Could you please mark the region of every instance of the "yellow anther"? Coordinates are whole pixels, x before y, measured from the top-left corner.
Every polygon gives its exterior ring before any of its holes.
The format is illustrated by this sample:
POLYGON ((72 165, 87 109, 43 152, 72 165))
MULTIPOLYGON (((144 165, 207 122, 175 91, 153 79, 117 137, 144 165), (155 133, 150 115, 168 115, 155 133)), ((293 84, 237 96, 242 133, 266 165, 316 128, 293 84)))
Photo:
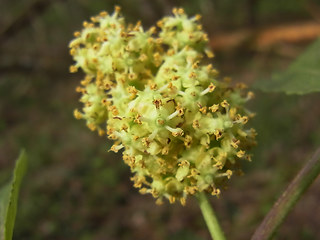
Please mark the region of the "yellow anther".
POLYGON ((146 54, 141 54, 139 58, 140 61, 143 62, 147 60, 148 58, 146 54))
POLYGON ((173 49, 169 49, 167 52, 168 57, 169 56, 173 56, 175 54, 175 50, 173 49))
POLYGON ((163 155, 167 155, 169 152, 169 146, 164 146, 162 150, 161 151, 162 156, 163 155))
MULTIPOLYGON (((122 38, 126 38, 127 37, 127 33, 123 31, 121 33, 120 31, 120 35, 122 38)), ((126 49, 127 51, 131 51, 130 50, 128 47, 128 45, 126 49)))
POLYGON ((117 110, 116 106, 109 106, 108 109, 114 116, 117 116, 119 113, 118 108, 117 110))
POLYGON ((247 94, 247 98, 249 99, 253 99, 255 96, 255 94, 251 91, 250 90, 247 94))
POLYGON ((99 136, 104 136, 106 133, 104 130, 100 129, 98 131, 99 136))
MULTIPOLYGON (((208 58, 213 58, 214 56, 213 52, 209 50, 206 50, 205 52, 208 58)), ((208 39, 207 35, 206 37, 205 35, 206 39, 208 39)))
POLYGON ((198 170, 194 168, 192 168, 191 171, 191 177, 194 177, 200 175, 200 174, 199 170, 198 170))
POLYGON ((227 170, 226 173, 228 179, 230 179, 233 173, 231 170, 227 170))
POLYGON ((91 107, 92 106, 92 102, 86 102, 84 103, 85 107, 91 107))
POLYGON ((115 143, 110 149, 110 151, 112 151, 116 153, 121 149, 123 148, 123 145, 121 144, 115 143))
POLYGON ((169 196, 169 201, 171 204, 175 203, 176 199, 174 196, 169 196))
POLYGON ((157 44, 162 44, 163 43, 163 39, 161 38, 157 38, 156 41, 157 44))
POLYGON ((127 89, 128 93, 132 94, 130 95, 130 99, 134 99, 135 98, 138 91, 137 90, 134 86, 129 86, 127 89))
POLYGON ((173 84, 171 83, 173 82, 169 82, 169 85, 168 83, 167 88, 171 89, 172 90, 175 88, 173 84))
POLYGON ((196 15, 195 16, 195 20, 198 21, 203 17, 199 14, 198 14, 196 15))
POLYGON ((222 132, 218 130, 216 130, 215 129, 214 134, 216 138, 216 140, 219 140, 222 136, 222 132))
POLYGON ((204 114, 206 114, 207 110, 207 107, 205 106, 201 108, 200 107, 199 111, 204 114))
POLYGON ((156 66, 160 66, 161 62, 161 54, 160 56, 159 52, 156 52, 153 56, 155 63, 156 66))
POLYGON ((249 118, 247 116, 243 116, 241 119, 242 123, 245 124, 248 122, 249 118))
POLYGON ((220 189, 216 188, 214 188, 211 194, 214 196, 220 197, 219 196, 221 193, 220 189))
POLYGON ((200 125, 198 120, 194 120, 192 125, 194 129, 196 129, 200 128, 200 125))
POLYGON ((184 9, 183 8, 179 8, 178 11, 178 12, 180 15, 184 14, 184 9))
POLYGON ((128 129, 128 126, 124 124, 123 124, 121 128, 121 130, 125 131, 126 133, 128 129))
POLYGON ((162 107, 163 105, 162 100, 161 99, 157 99, 153 101, 153 103, 157 109, 159 109, 161 105, 162 107))
POLYGON ((158 205, 162 205, 163 204, 163 200, 160 198, 159 197, 156 201, 157 206, 158 205))
MULTIPOLYGON (((156 32, 156 27, 152 26, 149 30, 150 34, 155 34, 156 32)), ((141 22, 140 21, 140 23, 141 23, 141 22)))
POLYGON ((178 130, 180 131, 176 131, 172 132, 172 134, 174 137, 183 136, 183 132, 184 133, 182 129, 178 130))
POLYGON ((75 108, 74 113, 74 117, 77 119, 82 119, 82 115, 77 108, 76 110, 75 108))
POLYGON ((90 76, 86 76, 80 83, 81 85, 86 86, 91 82, 92 78, 90 76))
POLYGON ((164 24, 162 20, 160 20, 157 22, 157 26, 161 28, 162 28, 164 24))
POLYGON ((184 139, 184 145, 188 148, 190 148, 192 143, 192 137, 190 135, 186 135, 184 139))
POLYGON ((199 190, 197 186, 187 186, 185 189, 185 190, 188 194, 193 195, 199 190))
POLYGON ((81 92, 79 93, 85 94, 86 93, 86 89, 79 86, 77 87, 76 88, 76 92, 81 92))
POLYGON ((175 76, 177 75, 173 76, 172 75, 172 80, 175 81, 179 79, 181 77, 179 76, 175 76))
POLYGON ((228 108, 229 107, 229 103, 225 100, 223 100, 220 105, 225 108, 228 108))
POLYGON ((190 78, 196 78, 197 76, 195 72, 191 72, 189 75, 190 78))
POLYGON ((72 48, 70 50, 70 55, 74 56, 76 53, 76 49, 72 48))
POLYGON ((92 123, 88 124, 87 123, 88 128, 92 131, 95 131, 97 127, 95 127, 97 126, 92 123))
POLYGON ((176 111, 178 111, 178 116, 183 116, 184 114, 184 109, 185 108, 181 107, 182 106, 178 104, 176 107, 176 111))
POLYGON ((213 83, 210 83, 208 87, 209 88, 209 92, 213 92, 216 87, 213 83))
POLYGON ((139 139, 139 136, 133 136, 133 140, 135 140, 135 141, 139 139))
POLYGON ((104 11, 103 11, 99 13, 99 16, 104 17, 108 15, 108 12, 104 11))
POLYGON ((89 23, 86 21, 83 22, 83 27, 85 27, 85 28, 89 26, 89 23))
POLYGON ((181 199, 180 197, 180 202, 182 206, 185 206, 186 204, 186 198, 182 197, 181 199))
POLYGON ((245 153, 246 152, 241 150, 237 152, 236 156, 239 158, 240 158, 244 157, 245 153))
MULTIPOLYGON (((205 42, 209 41, 209 39, 208 34, 204 33, 202 36, 203 41, 207 41, 205 42)), ((213 58, 214 56, 213 52, 211 51, 207 51, 206 53, 209 58, 213 58)))
POLYGON ((78 31, 76 31, 76 33, 75 31, 73 35, 76 37, 80 37, 81 35, 82 34, 78 31))
POLYGON ((237 109, 235 108, 231 108, 229 111, 229 115, 232 120, 234 120, 236 117, 237 109))
POLYGON ((73 65, 72 66, 71 65, 69 69, 70 73, 74 73, 78 71, 78 67, 73 65))
POLYGON ((98 22, 98 19, 96 17, 92 17, 89 19, 93 22, 98 22))
POLYGON ((140 118, 141 118, 141 115, 139 114, 137 114, 134 120, 134 122, 140 125, 142 124, 142 122, 140 118))
POLYGON ((224 166, 224 164, 220 161, 218 161, 212 166, 218 169, 222 169, 224 166))
POLYGON ((190 166, 190 162, 186 160, 182 160, 182 161, 178 163, 178 165, 179 167, 184 166, 190 166))
POLYGON ((108 135, 108 138, 112 140, 116 140, 117 138, 118 137, 114 134, 110 134, 112 135, 108 135))
POLYGON ((173 8, 172 11, 173 14, 177 14, 178 13, 178 9, 177 8, 173 8))
POLYGON ((116 7, 115 5, 115 12, 118 13, 121 11, 121 7, 117 5, 116 7))
POLYGON ((214 91, 216 87, 213 83, 210 83, 208 87, 204 90, 202 91, 200 95, 201 95, 201 96, 206 94, 210 92, 210 93, 214 91))
POLYGON ((209 108, 210 111, 214 113, 215 112, 219 109, 219 105, 217 104, 215 104, 210 107, 209 108))
POLYGON ((238 140, 234 138, 235 139, 232 139, 231 143, 230 143, 233 148, 237 149, 240 142, 240 140, 238 140))
POLYGON ((197 61, 192 64, 192 69, 197 69, 199 66, 199 61, 197 61))
POLYGON ((157 190, 153 189, 152 188, 150 192, 154 198, 158 198, 159 196, 159 192, 157 190))
POLYGON ((110 135, 114 133, 115 129, 111 127, 108 125, 107 128, 107 134, 110 135))
POLYGON ((101 103, 105 106, 110 106, 111 104, 111 102, 104 98, 104 99, 101 100, 101 103))
POLYGON ((141 141, 144 146, 148 148, 149 147, 151 142, 149 138, 145 137, 144 139, 143 137, 141 141))
POLYGON ((158 124, 162 125, 166 122, 164 120, 160 119, 157 120, 158 124))
POLYGON ((252 137, 256 137, 258 135, 255 129, 251 128, 250 130, 250 134, 252 137))
POLYGON ((149 82, 151 83, 148 84, 151 90, 156 90, 157 88, 157 84, 149 82))
POLYGON ((138 191, 142 194, 146 194, 148 190, 146 189, 148 188, 142 188, 138 191))

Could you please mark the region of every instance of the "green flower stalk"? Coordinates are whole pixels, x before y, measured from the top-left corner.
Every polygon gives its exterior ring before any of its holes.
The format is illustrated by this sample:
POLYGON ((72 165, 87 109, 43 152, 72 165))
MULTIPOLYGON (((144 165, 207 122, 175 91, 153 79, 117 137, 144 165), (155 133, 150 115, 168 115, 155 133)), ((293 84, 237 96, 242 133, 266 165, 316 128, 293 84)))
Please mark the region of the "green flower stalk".
POLYGON ((124 162, 129 165, 133 174, 134 187, 140 188, 140 192, 152 194, 160 205, 165 197, 172 203, 178 200, 184 205, 188 196, 204 191, 218 196, 226 180, 230 178, 238 167, 241 159, 252 160, 247 150, 255 144, 255 130, 244 127, 253 115, 243 105, 253 97, 253 93, 244 93, 242 83, 232 87, 228 79, 219 80, 217 71, 210 65, 205 64, 206 58, 214 57, 208 46, 208 38, 199 22, 200 16, 188 18, 182 9, 173 9, 173 16, 163 18, 153 27, 145 31, 140 22, 134 25, 125 23, 124 19, 120 14, 120 8, 116 7, 112 16, 105 12, 91 18, 91 22, 84 22, 84 30, 75 33, 75 38, 70 44, 70 52, 76 63, 70 67, 70 72, 76 72, 80 67, 87 75, 76 90, 82 94, 80 100, 83 104, 82 111, 75 110, 75 118, 86 120, 88 127, 102 135, 107 134, 108 138, 116 141, 110 150, 115 152, 122 151, 124 162))

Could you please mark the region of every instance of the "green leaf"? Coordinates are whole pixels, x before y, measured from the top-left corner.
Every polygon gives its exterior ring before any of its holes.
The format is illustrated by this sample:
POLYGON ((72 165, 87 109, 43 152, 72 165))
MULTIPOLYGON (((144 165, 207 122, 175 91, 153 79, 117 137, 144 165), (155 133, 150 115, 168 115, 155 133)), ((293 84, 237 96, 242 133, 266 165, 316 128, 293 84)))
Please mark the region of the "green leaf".
POLYGON ((14 224, 17 210, 17 206, 19 190, 21 183, 23 177, 25 173, 27 165, 27 157, 24 149, 20 154, 15 166, 13 178, 7 185, 3 186, 0 190, 0 240, 12 240, 14 224))
POLYGON ((291 64, 287 70, 281 73, 275 74, 271 76, 271 79, 258 82, 253 87, 269 92, 284 92, 287 94, 299 94, 301 95, 320 91, 320 39, 318 39, 300 56, 291 64))

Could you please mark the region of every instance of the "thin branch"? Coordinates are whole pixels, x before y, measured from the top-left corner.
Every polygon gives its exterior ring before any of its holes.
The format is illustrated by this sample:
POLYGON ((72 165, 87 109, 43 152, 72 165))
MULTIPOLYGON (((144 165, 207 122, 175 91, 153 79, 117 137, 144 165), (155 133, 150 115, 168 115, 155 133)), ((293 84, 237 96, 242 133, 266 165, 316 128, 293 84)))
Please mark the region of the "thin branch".
POLYGON ((273 236, 277 229, 280 225, 298 200, 308 188, 317 177, 320 172, 320 149, 319 147, 312 157, 300 171, 293 180, 274 205, 255 232, 251 239, 252 240, 265 240, 269 239, 273 236))
POLYGON ((262 29, 258 26, 254 29, 242 29, 234 31, 217 34, 210 37, 210 44, 214 50, 228 50, 228 51, 245 47, 247 48, 249 47, 254 50, 261 50, 269 48, 271 46, 280 42, 297 43, 303 41, 308 41, 313 40, 320 36, 320 24, 314 21, 310 21, 306 22, 290 24, 279 24, 276 26, 272 26, 262 29))

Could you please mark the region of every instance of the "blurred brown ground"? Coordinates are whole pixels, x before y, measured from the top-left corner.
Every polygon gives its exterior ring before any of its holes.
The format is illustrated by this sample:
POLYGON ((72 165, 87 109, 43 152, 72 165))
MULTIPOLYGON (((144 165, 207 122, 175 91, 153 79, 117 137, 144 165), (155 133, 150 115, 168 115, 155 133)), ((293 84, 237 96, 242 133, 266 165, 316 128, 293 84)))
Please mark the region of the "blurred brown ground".
MULTIPOLYGON (((173 6, 183 6, 190 15, 201 13, 204 27, 211 37, 211 43, 216 55, 213 63, 220 70, 221 76, 231 76, 234 80, 251 84, 267 77, 275 70, 285 69, 319 34, 320 5, 318 1, 241 0, 237 1, 211 0, 189 1, 175 0, 126 0, 118 1, 78 0, 43 1, 23 0, 17 1, 1 0, 0 6, 0 184, 8 179, 20 148, 25 147, 29 155, 29 171, 23 184, 15 231, 14 239, 117 239, 159 240, 164 239, 210 239, 207 230, 195 200, 189 199, 186 207, 166 204, 156 207, 153 197, 140 195, 131 185, 129 169, 123 164, 120 156, 108 152, 111 143, 89 131, 83 122, 74 120, 72 110, 79 106, 78 97, 74 90, 83 74, 68 74, 68 68, 72 63, 67 47, 73 32, 80 29, 83 21, 103 10, 112 11, 115 4, 121 5, 125 16, 131 22, 142 21, 147 28, 164 15, 169 14, 173 6)), ((258 115, 252 123, 259 133, 259 146, 255 149, 253 163, 244 163, 245 176, 234 177, 221 198, 212 200, 228 239, 247 240, 277 197, 320 142, 320 124, 319 94, 312 94, 302 97, 263 93, 256 90, 256 98, 249 106, 258 115)), ((288 217, 275 239, 320 239, 320 190, 319 178, 288 217)))

